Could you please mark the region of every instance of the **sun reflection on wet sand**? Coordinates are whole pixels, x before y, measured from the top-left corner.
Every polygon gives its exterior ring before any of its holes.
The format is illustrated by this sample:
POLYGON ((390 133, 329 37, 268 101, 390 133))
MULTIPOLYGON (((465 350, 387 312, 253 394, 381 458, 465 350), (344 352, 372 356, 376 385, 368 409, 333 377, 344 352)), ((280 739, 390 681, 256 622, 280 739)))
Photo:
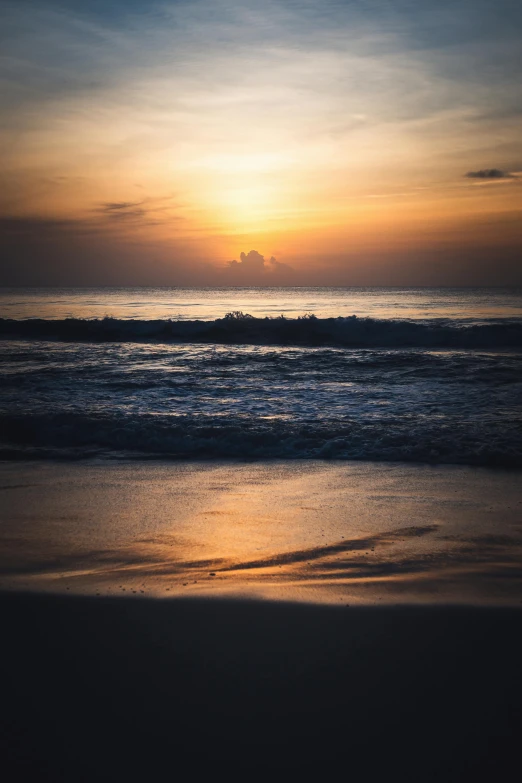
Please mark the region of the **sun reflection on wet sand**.
POLYGON ((0 569, 1 587, 106 595, 193 596, 220 594, 331 602, 468 601, 518 603, 522 600, 522 523, 516 475, 468 468, 336 463, 226 463, 172 464, 93 463, 79 465, 32 464, 14 469, 5 464, 0 472, 3 497, 0 569))

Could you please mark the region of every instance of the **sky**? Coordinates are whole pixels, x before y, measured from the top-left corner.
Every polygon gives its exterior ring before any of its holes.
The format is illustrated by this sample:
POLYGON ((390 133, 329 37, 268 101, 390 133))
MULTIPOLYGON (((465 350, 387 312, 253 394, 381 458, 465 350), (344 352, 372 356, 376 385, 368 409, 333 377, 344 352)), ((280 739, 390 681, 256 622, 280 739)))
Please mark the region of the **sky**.
POLYGON ((0 285, 522 285, 522 4, 517 0, 442 0, 422 3, 417 0, 245 0, 148 0, 0 0, 0 285))

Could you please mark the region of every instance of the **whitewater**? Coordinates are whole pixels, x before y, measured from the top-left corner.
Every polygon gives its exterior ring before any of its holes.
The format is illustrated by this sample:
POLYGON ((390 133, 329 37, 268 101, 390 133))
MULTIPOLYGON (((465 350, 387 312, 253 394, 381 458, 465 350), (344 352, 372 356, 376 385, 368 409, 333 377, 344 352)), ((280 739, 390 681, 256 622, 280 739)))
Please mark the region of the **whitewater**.
POLYGON ((245 458, 377 460, 522 467, 522 294, 513 290, 375 289, 28 289, 0 292, 0 457, 17 459, 107 457, 180 459, 245 458))

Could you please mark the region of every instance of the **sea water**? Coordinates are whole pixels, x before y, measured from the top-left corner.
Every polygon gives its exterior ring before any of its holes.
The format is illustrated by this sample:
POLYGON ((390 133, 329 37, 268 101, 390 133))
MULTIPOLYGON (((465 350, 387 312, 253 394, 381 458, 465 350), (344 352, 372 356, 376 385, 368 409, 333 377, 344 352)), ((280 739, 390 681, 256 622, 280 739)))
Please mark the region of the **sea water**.
POLYGON ((249 289, 171 288, 97 289, 4 289, 0 291, 0 456, 7 458, 75 458, 89 456, 137 458, 316 458, 522 466, 522 291, 505 289, 263 288, 249 289))

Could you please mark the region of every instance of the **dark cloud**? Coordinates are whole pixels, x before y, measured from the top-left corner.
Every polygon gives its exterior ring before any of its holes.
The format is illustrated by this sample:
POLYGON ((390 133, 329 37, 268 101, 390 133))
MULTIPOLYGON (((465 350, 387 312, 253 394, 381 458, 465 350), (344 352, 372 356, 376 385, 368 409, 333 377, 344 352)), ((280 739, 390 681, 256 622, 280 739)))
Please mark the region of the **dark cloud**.
POLYGON ((141 224, 149 226, 158 225, 162 223, 172 223, 184 220, 182 216, 172 212, 173 208, 181 206, 177 203, 175 196, 163 196, 159 197, 153 196, 134 202, 130 201, 104 202, 98 205, 94 211, 96 215, 101 216, 101 224, 109 222, 118 223, 141 224))
POLYGON ((231 261, 227 268, 229 272, 236 273, 240 275, 258 275, 263 276, 274 275, 288 275, 294 273, 292 267, 288 265, 278 261, 273 257, 267 260, 256 250, 251 250, 247 255, 243 251, 240 255, 240 261, 235 260, 231 261))
POLYGON ((287 272, 292 273, 294 272, 293 268, 289 265, 278 261, 273 257, 271 257, 268 262, 271 269, 276 272, 287 272))
POLYGON ((147 215, 147 210, 142 206, 143 202, 107 202, 101 204, 97 211, 110 220, 119 221, 139 221, 144 219, 147 215))
POLYGON ((233 260, 229 266, 231 269, 238 270, 244 270, 254 272, 265 272, 265 259, 260 253, 252 249, 247 255, 243 251, 240 255, 240 261, 233 260))
POLYGON ((475 179, 512 179, 514 175, 499 169, 494 168, 490 169, 485 169, 474 171, 467 172, 464 177, 475 179))
POLYGON ((140 206, 142 202, 106 202, 101 205, 100 210, 109 213, 116 212, 126 210, 140 206))

